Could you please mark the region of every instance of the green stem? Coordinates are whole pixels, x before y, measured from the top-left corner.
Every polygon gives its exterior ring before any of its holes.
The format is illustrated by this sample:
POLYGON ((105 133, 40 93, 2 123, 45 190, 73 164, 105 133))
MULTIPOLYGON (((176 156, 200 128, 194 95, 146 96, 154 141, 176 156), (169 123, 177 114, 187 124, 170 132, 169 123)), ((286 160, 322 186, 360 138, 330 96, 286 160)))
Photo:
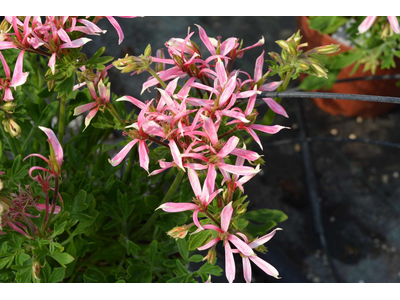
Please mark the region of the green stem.
MULTIPOLYGON (((284 82, 278 87, 277 92, 283 92, 286 90, 291 79, 292 74, 291 72, 287 72, 285 76, 284 82)), ((264 118, 263 123, 265 125, 270 125, 273 123, 275 115, 275 111, 274 113, 270 108, 264 118)), ((283 98, 274 98, 275 101, 279 104, 281 103, 282 99, 283 98)))
MULTIPOLYGON (((165 203, 169 201, 170 199, 176 191, 185 173, 184 171, 180 170, 174 181, 165 195, 163 199, 160 204, 160 205, 165 203)), ((153 224, 159 216, 162 211, 163 210, 156 210, 150 218, 146 223, 135 235, 134 239, 137 240, 152 227, 153 224)))
POLYGON ((45 234, 47 230, 47 228, 49 228, 51 221, 54 215, 55 209, 57 202, 59 187, 59 179, 57 175, 55 178, 55 182, 54 193, 52 201, 50 204, 52 205, 52 209, 50 214, 48 220, 47 224, 45 228, 45 234))
POLYGON ((61 97, 60 102, 59 119, 58 138, 61 145, 62 147, 63 145, 63 140, 65 132, 65 120, 66 104, 67 100, 66 96, 62 96, 64 97, 61 97))
POLYGON ((126 125, 125 122, 119 115, 115 108, 111 102, 108 102, 107 104, 107 108, 109 112, 113 115, 114 118, 119 121, 121 127, 124 128, 125 128, 126 125))
POLYGON ((149 67, 149 68, 146 70, 150 73, 157 79, 164 89, 167 87, 166 83, 162 80, 154 70, 149 67))
POLYGON ((135 153, 137 152, 133 151, 130 151, 130 153, 127 166, 122 180, 125 184, 129 177, 131 170, 134 159, 135 153))

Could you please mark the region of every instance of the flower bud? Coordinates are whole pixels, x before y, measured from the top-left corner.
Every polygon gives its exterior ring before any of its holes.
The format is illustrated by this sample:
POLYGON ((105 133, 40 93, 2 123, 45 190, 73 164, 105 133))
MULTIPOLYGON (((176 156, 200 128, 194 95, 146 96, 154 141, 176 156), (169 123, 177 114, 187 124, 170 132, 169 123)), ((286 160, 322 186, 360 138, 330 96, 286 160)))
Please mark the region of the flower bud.
POLYGON ((330 44, 332 45, 328 45, 315 48, 317 54, 333 54, 339 51, 340 50, 340 46, 339 44, 335 45, 336 44, 330 44))
POLYGON ((308 64, 304 62, 301 62, 297 65, 301 70, 306 71, 310 69, 308 68, 310 68, 308 64))
POLYGON ((203 259, 203 261, 207 260, 210 264, 214 264, 213 263, 216 258, 216 250, 214 245, 208 252, 208 253, 203 259))
POLYGON ((184 239, 185 238, 187 234, 189 229, 187 225, 182 225, 184 226, 179 226, 174 228, 167 232, 167 236, 168 235, 176 240, 180 239, 184 239))
POLYGON ((279 40, 275 42, 280 46, 280 47, 288 52, 290 52, 289 45, 289 43, 283 40, 279 40))
POLYGON ((149 44, 146 48, 144 52, 144 56, 147 57, 151 56, 151 45, 149 44))
POLYGON ((2 107, 3 110, 10 114, 11 114, 15 111, 14 110, 17 106, 17 104, 13 102, 6 102, 2 107))
POLYGON ((16 138, 20 137, 21 133, 21 129, 19 125, 13 120, 15 119, 9 119, 7 120, 3 120, 3 122, 4 130, 10 134, 11 136, 16 138))
POLYGON ((41 269, 40 263, 38 261, 34 261, 32 265, 32 276, 34 279, 35 280, 40 280, 39 276, 41 269))
POLYGON ((327 73, 328 73, 327 69, 317 64, 313 64, 315 63, 311 64, 311 69, 317 77, 323 77, 328 78, 327 73))

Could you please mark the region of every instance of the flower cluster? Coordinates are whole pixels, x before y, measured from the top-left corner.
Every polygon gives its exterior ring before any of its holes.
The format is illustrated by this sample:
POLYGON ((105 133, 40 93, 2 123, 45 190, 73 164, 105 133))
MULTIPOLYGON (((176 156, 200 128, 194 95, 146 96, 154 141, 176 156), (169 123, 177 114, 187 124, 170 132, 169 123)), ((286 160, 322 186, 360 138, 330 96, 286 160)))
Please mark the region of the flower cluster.
MULTIPOLYGON (((363 22, 359 25, 358 30, 360 34, 364 33, 369 30, 376 20, 377 17, 375 16, 369 16, 365 18, 363 22)), ((390 25, 390 28, 397 34, 399 34, 400 32, 400 28, 399 23, 396 16, 387 16, 388 21, 390 25)))
MULTIPOLYGON (((199 48, 190 39, 195 32, 191 32, 185 39, 173 38, 166 43, 170 59, 163 58, 162 51, 157 51, 157 57, 151 57, 148 50, 140 59, 157 63, 157 71, 143 85, 143 91, 157 85, 158 97, 145 103, 131 96, 124 96, 116 101, 129 101, 140 110, 136 122, 126 128, 125 136, 129 139, 128 144, 109 162, 114 166, 119 165, 127 155, 134 145, 138 144, 140 166, 151 175, 158 174, 169 168, 175 168, 187 173, 194 195, 192 203, 180 203, 170 202, 164 203, 158 208, 168 212, 193 211, 193 221, 197 228, 196 232, 204 230, 213 230, 219 235, 198 250, 210 249, 215 252, 215 244, 221 239, 224 243, 226 258, 226 274, 230 283, 234 280, 235 272, 233 253, 238 252, 245 258, 249 258, 269 275, 279 277, 277 270, 257 257, 252 249, 255 243, 264 244, 268 239, 264 237, 249 244, 246 236, 233 227, 231 220, 233 214, 239 215, 238 202, 234 195, 237 188, 244 192, 243 185, 260 171, 261 157, 258 153, 247 149, 244 140, 235 134, 239 131, 245 131, 263 148, 256 131, 274 134, 287 127, 276 125, 269 126, 256 123, 258 113, 255 108, 257 96, 263 91, 272 91, 279 87, 282 82, 265 82, 271 71, 264 73, 264 51, 257 59, 253 76, 244 71, 232 70, 232 64, 235 59, 243 56, 244 51, 264 44, 263 38, 254 45, 244 49, 237 38, 229 38, 224 41, 209 38, 203 28, 198 25, 200 38, 211 55, 205 58, 199 48), (149 172, 149 143, 156 143, 169 148, 173 161, 159 160, 160 169, 149 172), (219 206, 222 210, 219 214, 211 213, 208 208, 216 198, 219 206), (178 80, 188 78, 182 87, 178 87, 178 80), (220 185, 217 181, 218 172, 224 177, 220 185), (204 183, 199 182, 201 174, 205 175, 204 183), (237 248, 231 250, 230 243, 237 248)), ((289 117, 283 107, 270 98, 262 98, 274 113, 289 117)), ((122 70, 126 69, 136 72, 135 67, 139 65, 136 58, 135 65, 128 65, 134 60, 127 57, 115 63, 122 70)), ((169 232, 172 237, 179 238, 186 236, 189 225, 169 232)), ((249 282, 251 270, 247 263, 245 279, 249 282)), ((149 70, 148 64, 145 69, 149 70)))

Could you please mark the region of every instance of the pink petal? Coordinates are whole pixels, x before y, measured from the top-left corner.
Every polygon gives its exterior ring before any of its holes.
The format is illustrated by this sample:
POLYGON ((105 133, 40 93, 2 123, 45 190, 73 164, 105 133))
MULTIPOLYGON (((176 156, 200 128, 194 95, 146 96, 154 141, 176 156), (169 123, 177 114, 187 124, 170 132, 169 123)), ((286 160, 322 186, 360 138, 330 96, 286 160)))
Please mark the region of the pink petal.
POLYGON ((235 265, 233 254, 230 246, 228 242, 225 242, 225 272, 229 283, 232 283, 235 278, 235 272, 236 274, 235 265))
POLYGON ((212 44, 204 29, 199 25, 195 24, 198 28, 199 30, 199 34, 200 38, 206 47, 212 55, 215 55, 215 48, 212 44))
POLYGON ((264 100, 271 110, 278 114, 283 116, 287 118, 289 118, 288 115, 283 107, 273 99, 271 98, 261 98, 264 100))
POLYGON ((227 76, 226 71, 224 65, 220 59, 218 58, 215 69, 216 69, 216 71, 220 86, 223 87, 224 87, 227 81, 227 76))
POLYGON ((38 157, 42 159, 48 164, 49 164, 49 160, 45 157, 43 155, 34 153, 35 154, 31 154, 25 157, 23 160, 24 162, 27 158, 32 157, 38 157))
POLYGON ((85 131, 87 127, 88 127, 92 119, 94 118, 97 113, 99 109, 99 107, 94 107, 96 108, 92 109, 86 117, 85 120, 85 127, 83 131, 85 131))
POLYGON ((262 91, 275 91, 283 82, 284 81, 280 81, 276 82, 271 82, 263 85, 257 90, 262 91))
POLYGON ((188 169, 188 175, 191 186, 194 193, 196 197, 201 195, 201 187, 200 183, 199 178, 196 171, 192 169, 188 169))
POLYGON ((260 258, 256 256, 249 256, 250 260, 254 263, 262 270, 267 274, 278 279, 279 279, 279 274, 278 270, 268 263, 260 258))
POLYGON ((209 164, 209 166, 206 179, 205 181, 205 185, 203 189, 202 198, 202 200, 204 200, 208 197, 210 193, 214 192, 215 186, 215 182, 217 174, 215 169, 215 165, 213 164, 209 164))
POLYGON ((200 223, 198 219, 199 208, 197 208, 193 213, 193 219, 194 223, 198 228, 200 231, 204 229, 200 223))
POLYGON ((282 230, 281 228, 277 228, 271 232, 270 233, 263 236, 259 238, 258 238, 250 243, 249 245, 251 248, 255 248, 266 243, 267 242, 274 236, 277 230, 282 230))
POLYGON ((146 104, 141 101, 131 96, 124 96, 120 98, 115 101, 126 101, 130 102, 141 109, 142 109, 146 108, 146 104))
POLYGON ((252 272, 251 265, 249 258, 245 257, 242 257, 243 273, 246 283, 251 283, 252 276, 252 272))
POLYGON ((251 249, 249 245, 248 245, 240 239, 234 235, 230 234, 228 237, 228 240, 234 244, 241 253, 246 256, 251 256, 255 254, 253 250, 251 249))
POLYGON ((112 166, 116 166, 120 164, 121 162, 125 157, 131 149, 138 141, 137 139, 134 139, 125 146, 111 161, 109 158, 109 161, 112 166))
POLYGON ((204 122, 203 127, 207 134, 209 138, 212 145, 214 145, 218 143, 218 138, 217 131, 213 122, 211 118, 206 117, 203 115, 201 115, 202 118, 204 122))
POLYGON ((4 57, 0 51, 0 57, 3 67, 5 74, 6 77, 9 78, 11 77, 11 73, 8 65, 4 57))
POLYGON ((396 34, 399 34, 400 32, 400 28, 398 20, 396 16, 389 16, 387 17, 389 22, 391 26, 391 27, 396 34))
POLYGON ((236 45, 237 38, 228 38, 227 40, 222 43, 220 48, 221 50, 221 55, 227 55, 236 45))
POLYGON ((231 202, 226 206, 225 206, 221 213, 221 229, 225 232, 227 232, 230 224, 231 222, 231 218, 233 213, 232 202, 231 202))
POLYGON ((26 50, 22 50, 18 56, 16 64, 14 70, 12 79, 10 85, 10 87, 14 87, 15 90, 17 86, 19 86, 23 85, 26 81, 29 74, 29 72, 23 72, 23 58, 25 51, 26 50))
POLYGON ((139 143, 139 160, 140 166, 148 172, 149 162, 149 157, 148 155, 149 151, 145 141, 144 140, 140 140, 139 143))
POLYGON ((285 129, 291 129, 288 127, 286 127, 278 125, 268 126, 264 125, 252 124, 252 125, 248 127, 251 128, 255 130, 257 130, 270 134, 275 134, 279 132, 280 130, 285 129))
POLYGON ((192 203, 180 203, 168 202, 159 206, 157 209, 161 209, 166 212, 170 212, 172 213, 177 212, 181 212, 191 210, 197 210, 198 208, 198 206, 196 204, 192 203))
MULTIPOLYGON (((35 203, 37 210, 41 211, 46 210, 46 204, 36 203, 35 203)), ((61 211, 61 207, 60 206, 56 206, 55 209, 54 213, 57 214, 61 211)))
POLYGON ((68 44, 69 46, 73 46, 72 45, 71 41, 68 35, 64 30, 65 29, 60 28, 57 32, 57 33, 61 40, 68 44))
POLYGON ((55 72, 56 57, 56 53, 53 53, 50 58, 48 64, 48 65, 50 68, 52 72, 53 75, 55 72))
POLYGON ((177 145, 173 139, 169 140, 169 145, 171 152, 173 158, 175 163, 183 170, 185 171, 185 169, 183 167, 182 161, 181 154, 177 145))
POLYGON ((80 38, 75 40, 74 40, 69 44, 63 44, 59 46, 59 49, 72 48, 78 48, 93 40, 86 38, 80 38))
POLYGON ((62 147, 59 142, 53 131, 50 129, 42 126, 38 126, 38 128, 44 132, 47 136, 48 138, 48 142, 50 143, 55 155, 55 159, 56 159, 60 167, 61 167, 63 160, 63 151, 62 147))
POLYGON ((243 128, 250 134, 260 147, 263 151, 263 147, 261 142, 258 136, 253 129, 247 127, 243 128))
POLYGON ((17 48, 17 46, 15 46, 13 42, 0 41, 0 50, 4 50, 8 49, 17 48))
POLYGON ((96 102, 92 102, 90 103, 79 106, 74 109, 74 114, 72 115, 76 116, 81 114, 89 110, 90 110, 98 104, 96 102))
POLYGON ((361 34, 367 31, 373 24, 376 18, 376 16, 369 16, 365 18, 363 22, 359 25, 358 30, 361 34))
POLYGON ((210 248, 219 242, 217 241, 220 241, 220 238, 218 237, 216 238, 215 238, 203 246, 197 248, 197 249, 202 251, 203 250, 209 249, 210 248))
POLYGON ((223 91, 220 97, 219 101, 219 105, 221 108, 230 97, 234 91, 236 87, 236 75, 230 78, 223 91))
POLYGON ((106 16, 106 17, 114 28, 115 28, 119 37, 118 45, 119 43, 119 46, 122 42, 124 38, 124 34, 122 30, 122 29, 117 21, 111 16, 106 16))
POLYGON ((234 136, 232 136, 226 143, 222 148, 217 154, 218 157, 223 158, 229 155, 236 147, 239 142, 240 141, 238 137, 234 136))
POLYGON ((251 167, 245 166, 237 166, 221 163, 219 163, 218 166, 219 168, 223 169, 228 172, 233 174, 246 176, 247 175, 253 175, 258 173, 260 171, 251 167))
POLYGON ((212 230, 216 231, 220 233, 224 233, 223 232, 218 226, 210 224, 207 224, 203 225, 204 230, 205 229, 212 230))
POLYGON ((266 51, 263 51, 261 55, 257 58, 254 73, 254 81, 257 82, 258 82, 258 80, 262 78, 263 73, 264 57, 264 52, 266 51))
POLYGON ((260 155, 257 153, 256 152, 244 149, 237 148, 233 150, 232 150, 230 154, 235 155, 239 157, 241 157, 250 161, 254 161, 260 158, 260 155))
POLYGON ((4 101, 10 101, 14 100, 11 89, 9 88, 5 88, 4 91, 4 101))

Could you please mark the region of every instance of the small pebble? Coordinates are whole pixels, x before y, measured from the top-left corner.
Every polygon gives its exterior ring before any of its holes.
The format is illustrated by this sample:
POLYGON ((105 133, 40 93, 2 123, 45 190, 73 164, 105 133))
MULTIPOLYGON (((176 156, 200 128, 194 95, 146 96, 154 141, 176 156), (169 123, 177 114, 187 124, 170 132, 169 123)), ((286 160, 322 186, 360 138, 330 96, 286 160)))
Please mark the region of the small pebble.
POLYGON ((301 145, 298 143, 297 142, 294 146, 294 150, 297 152, 301 152, 301 145))
POLYGON ((363 121, 362 117, 357 117, 356 120, 357 123, 362 123, 363 121))
POLYGON ((330 133, 334 136, 336 136, 338 133, 338 129, 334 128, 330 130, 330 133))
POLYGON ((392 253, 396 252, 396 249, 393 245, 390 250, 392 251, 390 252, 394 252, 392 253))
POLYGON ((377 238, 375 240, 374 238, 374 243, 377 244, 381 241, 377 238))
POLYGON ((349 136, 350 137, 348 138, 353 140, 357 138, 358 137, 354 134, 350 134, 349 136))
POLYGON ((393 177, 395 178, 399 178, 399 174, 396 170, 396 172, 393 172, 393 177))
POLYGON ((297 123, 293 123, 291 127, 291 129, 295 130, 296 129, 298 128, 298 124, 297 123))
POLYGON ((365 283, 364 280, 359 280, 358 283, 365 283))
POLYGON ((387 183, 388 185, 389 179, 389 175, 385 174, 384 173, 381 177, 382 183, 386 185, 387 183))
POLYGON ((333 223, 334 221, 335 223, 335 217, 333 216, 331 217, 330 217, 329 221, 333 223))
POLYGON ((381 248, 384 250, 387 250, 387 245, 386 244, 382 244, 381 248))
POLYGON ((320 283, 320 278, 318 277, 314 277, 313 280, 313 282, 318 283, 320 283))

